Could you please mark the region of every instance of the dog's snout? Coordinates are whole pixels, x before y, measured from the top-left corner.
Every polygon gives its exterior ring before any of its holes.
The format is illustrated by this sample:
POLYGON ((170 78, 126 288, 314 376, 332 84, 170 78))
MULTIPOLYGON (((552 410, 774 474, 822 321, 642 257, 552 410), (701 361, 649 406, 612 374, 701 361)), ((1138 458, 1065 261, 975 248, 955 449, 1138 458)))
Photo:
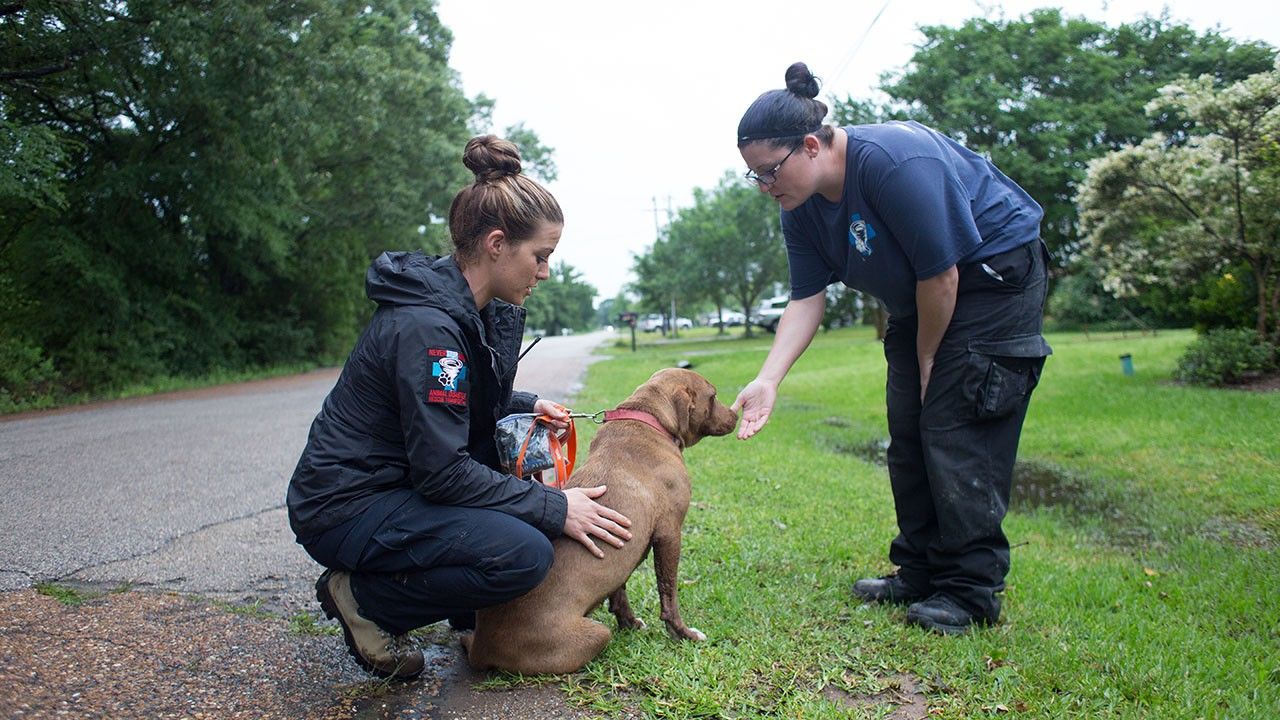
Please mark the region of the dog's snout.
POLYGON ((714 399, 713 404, 713 411, 710 420, 707 434, 715 436, 721 436, 729 434, 737 427, 738 416, 731 408, 723 404, 719 399, 714 399))

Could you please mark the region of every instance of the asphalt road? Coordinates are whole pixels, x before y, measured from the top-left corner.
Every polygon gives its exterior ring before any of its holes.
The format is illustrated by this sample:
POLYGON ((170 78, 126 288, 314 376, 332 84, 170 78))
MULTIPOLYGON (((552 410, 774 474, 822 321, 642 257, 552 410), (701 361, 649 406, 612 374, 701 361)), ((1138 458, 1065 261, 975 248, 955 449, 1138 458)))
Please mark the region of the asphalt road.
MULTIPOLYGON (((297 376, 0 419, 0 591, 26 588, 41 581, 164 589, 234 602, 261 600, 266 608, 288 612, 313 605, 312 583, 319 569, 294 541, 283 509, 287 482, 306 440, 309 425, 338 374, 334 369, 297 376)), ((580 383, 593 348, 612 335, 601 333, 544 339, 523 359, 516 386, 556 400, 570 400, 580 383)))

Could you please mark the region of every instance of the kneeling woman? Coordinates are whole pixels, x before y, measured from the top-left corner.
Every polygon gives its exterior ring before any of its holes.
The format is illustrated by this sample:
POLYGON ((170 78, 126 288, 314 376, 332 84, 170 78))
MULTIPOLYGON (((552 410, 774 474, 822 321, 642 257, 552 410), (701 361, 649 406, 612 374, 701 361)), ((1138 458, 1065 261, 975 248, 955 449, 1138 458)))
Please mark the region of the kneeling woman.
POLYGON ((312 425, 308 441, 290 482, 287 499, 291 527, 307 552, 326 569, 317 582, 317 595, 326 614, 339 620, 352 655, 365 669, 385 677, 410 678, 422 672, 423 654, 405 635, 413 629, 445 619, 458 626, 468 626, 477 610, 518 597, 540 583, 554 561, 550 539, 564 533, 602 557, 593 537, 620 547, 630 536, 626 517, 594 502, 605 488, 559 490, 500 472, 493 436, 496 420, 508 413, 535 411, 565 421, 564 407, 511 389, 524 323, 523 302, 549 273, 549 258, 560 238, 563 222, 560 206, 545 188, 523 175, 517 147, 490 135, 469 141, 463 160, 476 179, 455 196, 448 219, 455 252, 442 258, 403 252, 382 253, 366 273, 367 295, 379 305, 312 425))

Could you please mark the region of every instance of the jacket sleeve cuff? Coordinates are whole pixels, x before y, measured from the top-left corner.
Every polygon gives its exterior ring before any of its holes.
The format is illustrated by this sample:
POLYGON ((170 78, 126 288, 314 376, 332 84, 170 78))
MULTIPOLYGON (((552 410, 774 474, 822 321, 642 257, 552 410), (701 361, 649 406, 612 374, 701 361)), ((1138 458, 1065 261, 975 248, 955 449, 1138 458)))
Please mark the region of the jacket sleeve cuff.
POLYGON ((540 529, 549 537, 553 539, 562 535, 565 521, 567 516, 567 498, 563 491, 555 488, 546 487, 544 512, 540 529))
POLYGON ((514 391, 511 396, 507 409, 507 414, 518 413, 529 413, 533 412, 534 405, 539 398, 537 394, 521 391, 514 391))

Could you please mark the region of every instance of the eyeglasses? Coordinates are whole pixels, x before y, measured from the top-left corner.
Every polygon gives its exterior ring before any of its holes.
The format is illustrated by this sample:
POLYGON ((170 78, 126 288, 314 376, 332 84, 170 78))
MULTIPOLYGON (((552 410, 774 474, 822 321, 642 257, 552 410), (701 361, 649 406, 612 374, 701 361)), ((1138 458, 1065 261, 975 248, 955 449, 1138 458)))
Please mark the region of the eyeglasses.
POLYGON ((792 154, 798 149, 803 146, 803 141, 793 147, 773 168, 758 174, 753 171, 749 170, 744 174, 745 179, 763 186, 770 186, 776 182, 777 178, 777 174, 781 167, 792 154))

